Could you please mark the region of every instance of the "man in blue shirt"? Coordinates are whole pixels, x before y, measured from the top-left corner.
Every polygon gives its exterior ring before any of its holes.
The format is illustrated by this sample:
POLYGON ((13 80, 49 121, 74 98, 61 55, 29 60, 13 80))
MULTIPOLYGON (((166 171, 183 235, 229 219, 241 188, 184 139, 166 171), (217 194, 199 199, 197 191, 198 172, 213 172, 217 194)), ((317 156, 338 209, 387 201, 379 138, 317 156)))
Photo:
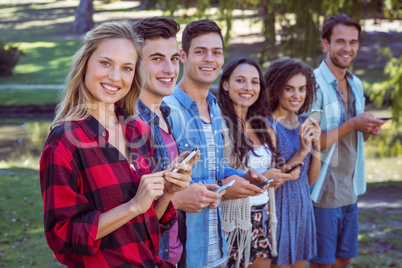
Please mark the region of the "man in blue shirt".
POLYGON ((347 70, 358 52, 361 27, 357 21, 345 14, 339 14, 332 17, 324 24, 322 32, 322 44, 327 54, 326 58, 314 72, 320 88, 317 93, 317 97, 312 109, 322 110, 322 117, 320 125, 322 130, 321 141, 321 150, 324 151, 325 157, 319 177, 312 190, 311 196, 313 200, 317 231, 317 241, 318 255, 310 260, 310 268, 321 267, 347 267, 352 259, 357 256, 358 220, 357 196, 364 193, 366 188, 364 158, 364 142, 371 135, 378 135, 384 121, 375 119, 373 115, 364 112, 365 101, 362 81, 347 70))
MULTIPOLYGON (((179 47, 176 39, 176 35, 180 28, 180 25, 172 19, 164 17, 152 17, 139 20, 135 23, 134 28, 144 41, 142 70, 145 75, 145 81, 138 104, 138 116, 149 125, 152 131, 154 138, 153 140, 156 148, 155 159, 157 171, 170 169, 169 165, 178 155, 178 149, 169 125, 168 120, 170 113, 170 109, 163 101, 163 97, 171 95, 174 90, 179 71, 179 47)), ((183 247, 178 238, 178 222, 170 230, 165 232, 161 238, 159 256, 168 261, 174 264, 178 263, 181 257, 183 247)), ((172 200, 176 209, 181 207, 172 200)))
MULTIPOLYGON (((266 180, 264 177, 251 170, 246 173, 232 169, 225 162, 224 155, 222 125, 222 116, 215 97, 209 91, 211 84, 218 78, 224 61, 223 40, 220 28, 212 20, 200 20, 189 23, 183 31, 180 58, 184 67, 183 77, 172 95, 164 99, 171 109, 170 124, 180 152, 190 150, 196 145, 201 151, 200 160, 193 166, 192 175, 193 182, 190 187, 175 195, 175 201, 186 211, 183 225, 179 226, 180 233, 184 233, 185 251, 178 267, 189 267, 193 268, 204 267, 220 267, 225 265, 227 258, 227 247, 221 224, 221 213, 219 205, 220 198, 225 192, 217 193, 213 192, 222 182, 226 178, 225 182, 232 180, 240 181, 244 180, 242 176, 254 183, 266 180), (196 203, 198 195, 209 192, 202 200, 210 202, 201 204, 196 203)), ((232 186, 226 190, 228 198, 235 198, 244 197, 242 190, 232 186)), ((252 184, 248 194, 261 194, 264 190, 252 184)))

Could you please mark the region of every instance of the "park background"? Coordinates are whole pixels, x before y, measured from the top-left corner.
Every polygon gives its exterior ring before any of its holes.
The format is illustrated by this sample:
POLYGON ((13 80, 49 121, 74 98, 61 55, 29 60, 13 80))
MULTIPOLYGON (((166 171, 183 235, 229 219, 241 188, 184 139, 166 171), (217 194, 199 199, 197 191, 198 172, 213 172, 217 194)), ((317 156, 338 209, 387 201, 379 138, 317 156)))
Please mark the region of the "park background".
MULTIPOLYGON (((79 46, 86 31, 99 23, 121 19, 134 20, 151 16, 171 16, 180 23, 182 30, 190 20, 206 18, 216 20, 223 30, 226 43, 225 62, 240 56, 248 56, 260 63, 264 71, 273 60, 284 57, 293 57, 305 61, 313 68, 317 68, 324 56, 321 49, 320 30, 325 19, 334 14, 344 12, 360 20, 363 27, 359 51, 351 70, 364 81, 367 110, 377 116, 393 116, 393 120, 386 123, 380 136, 370 138, 365 147, 368 192, 359 199, 360 222, 359 245, 359 257, 353 260, 352 267, 402 267, 402 135, 400 122, 402 111, 402 20, 402 4, 395 0, 364 0, 348 1, 308 0, 200 0, 196 1, 170 0, 113 1, 71 0, 0 0, 0 53, 14 45, 24 53, 17 65, 12 76, 0 77, 0 267, 60 267, 46 243, 44 236, 42 218, 42 201, 39 182, 39 159, 49 128, 73 55, 79 46)), ((177 39, 181 42, 181 31, 177 39)))

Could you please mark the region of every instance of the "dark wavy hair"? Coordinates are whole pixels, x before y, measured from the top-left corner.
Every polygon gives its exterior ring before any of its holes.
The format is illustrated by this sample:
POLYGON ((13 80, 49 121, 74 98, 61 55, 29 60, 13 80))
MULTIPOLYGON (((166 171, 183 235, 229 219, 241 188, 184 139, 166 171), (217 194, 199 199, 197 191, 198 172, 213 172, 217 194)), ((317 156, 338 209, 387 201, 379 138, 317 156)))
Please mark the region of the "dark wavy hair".
POLYGON ((189 23, 188 23, 183 31, 182 36, 182 47, 185 53, 188 55, 191 44, 192 39, 193 39, 201 35, 212 33, 216 33, 219 35, 222 42, 222 48, 224 45, 224 40, 221 31, 220 27, 217 25, 215 21, 207 19, 203 19, 201 20, 196 20, 189 23))
POLYGON ((360 40, 361 28, 361 26, 359 22, 344 13, 340 14, 338 14, 333 16, 326 21, 322 29, 322 36, 321 34, 322 39, 327 39, 328 43, 330 43, 330 39, 332 34, 333 29, 336 25, 341 24, 347 26, 351 26, 355 27, 358 31, 358 35, 360 40))
POLYGON ((268 96, 260 67, 258 65, 254 60, 244 57, 237 58, 228 63, 223 70, 219 83, 218 96, 218 103, 222 111, 222 115, 226 122, 229 129, 229 135, 233 141, 234 163, 234 168, 241 168, 242 163, 247 163, 249 158, 248 152, 251 151, 257 156, 254 150, 252 141, 245 135, 245 124, 249 123, 256 132, 256 135, 263 144, 267 144, 274 157, 275 155, 275 148, 271 139, 268 133, 269 127, 268 120, 272 122, 271 117, 266 106, 268 100, 268 96), (260 86, 260 92, 258 98, 254 104, 249 107, 246 117, 246 121, 243 121, 239 115, 235 111, 233 102, 230 97, 228 91, 223 90, 223 85, 225 81, 229 81, 231 75, 236 68, 242 64, 247 64, 256 68, 259 74, 260 86))
POLYGON ((278 108, 279 102, 279 98, 283 91, 285 86, 292 77, 298 74, 303 74, 306 78, 306 97, 304 103, 297 113, 299 115, 307 112, 310 110, 315 98, 318 87, 313 71, 306 64, 296 60, 292 59, 283 59, 273 62, 267 70, 264 76, 264 79, 269 97, 266 104, 270 114, 271 114, 278 108))
POLYGON ((160 38, 168 39, 173 37, 176 38, 176 35, 180 29, 180 25, 172 19, 167 17, 150 17, 148 18, 140 19, 133 24, 133 26, 139 36, 144 40, 160 38))

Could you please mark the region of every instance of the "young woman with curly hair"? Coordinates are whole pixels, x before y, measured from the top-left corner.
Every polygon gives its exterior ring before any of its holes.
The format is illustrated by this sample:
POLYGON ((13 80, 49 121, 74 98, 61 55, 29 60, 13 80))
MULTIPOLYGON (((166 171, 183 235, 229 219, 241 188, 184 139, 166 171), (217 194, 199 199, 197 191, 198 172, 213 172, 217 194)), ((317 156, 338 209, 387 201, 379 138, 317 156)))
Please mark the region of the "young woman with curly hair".
POLYGON ((264 80, 266 84, 269 97, 266 103, 269 112, 274 118, 273 128, 276 134, 277 142, 277 152, 280 156, 277 160, 277 165, 290 164, 301 161, 305 164, 301 168, 301 174, 298 179, 284 182, 275 192, 276 196, 276 209, 278 221, 278 230, 277 234, 278 246, 278 256, 272 259, 273 267, 304 267, 307 261, 316 254, 316 233, 312 202, 310 198, 309 185, 314 184, 317 179, 321 168, 320 157, 320 137, 321 131, 317 122, 309 119, 303 114, 309 111, 314 100, 317 89, 317 85, 312 70, 303 63, 292 59, 283 59, 275 62, 268 68, 264 76, 264 80))

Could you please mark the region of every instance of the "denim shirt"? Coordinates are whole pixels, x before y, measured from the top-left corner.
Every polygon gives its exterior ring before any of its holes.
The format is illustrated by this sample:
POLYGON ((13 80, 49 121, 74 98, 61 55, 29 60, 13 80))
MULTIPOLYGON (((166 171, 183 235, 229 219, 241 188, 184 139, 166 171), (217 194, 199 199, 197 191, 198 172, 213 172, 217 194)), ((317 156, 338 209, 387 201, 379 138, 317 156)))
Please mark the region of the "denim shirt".
MULTIPOLYGON (((332 73, 324 60, 319 67, 314 72, 316 80, 320 87, 317 92, 316 99, 312 108, 322 110, 322 116, 320 126, 322 131, 328 131, 337 127, 345 121, 342 116, 341 109, 342 102, 340 100, 336 89, 338 81, 332 73)), ((357 131, 357 156, 354 175, 353 178, 353 189, 356 196, 363 194, 366 190, 364 144, 363 132, 357 131)), ((319 176, 316 183, 312 187, 311 197, 314 202, 318 202, 322 194, 322 188, 331 171, 332 156, 337 148, 337 143, 336 143, 322 153, 325 155, 319 176)), ((355 110, 356 116, 364 112, 365 104, 365 100, 362 82, 355 76, 348 71, 346 77, 355 98, 355 110)))
MULTIPOLYGON (((140 100, 138 102, 138 117, 148 124, 152 131, 154 136, 155 146, 156 150, 154 155, 155 167, 157 167, 157 171, 166 170, 170 162, 168 152, 165 146, 159 126, 159 116, 150 109, 140 100)), ((169 247, 170 231, 166 231, 161 237, 160 245, 159 256, 165 260, 169 261, 169 247)), ((162 102, 160 109, 166 121, 168 120, 170 113, 170 108, 165 104, 167 103, 162 102)))
MULTIPOLYGON (((179 88, 177 86, 174 93, 164 99, 171 109, 169 120, 175 138, 177 142, 180 153, 191 150, 194 146, 198 147, 201 153, 199 161, 193 165, 192 172, 192 183, 200 182, 204 184, 215 184, 215 180, 209 177, 209 161, 213 161, 213 159, 208 159, 206 140, 198 108, 197 103, 179 88)), ((186 265, 191 268, 206 267, 208 260, 209 222, 209 208, 204 208, 198 213, 186 213, 186 226, 188 231, 185 244, 186 254, 186 265)), ((220 182, 225 178, 232 175, 244 176, 244 172, 233 169, 226 164, 224 157, 224 152, 222 122, 222 117, 220 109, 215 98, 211 92, 207 97, 216 149, 216 172, 217 176, 216 180, 220 182)), ((227 258, 227 246, 225 237, 220 225, 220 239, 222 243, 221 252, 222 260, 227 258)), ((219 205, 219 221, 223 222, 219 205)))

